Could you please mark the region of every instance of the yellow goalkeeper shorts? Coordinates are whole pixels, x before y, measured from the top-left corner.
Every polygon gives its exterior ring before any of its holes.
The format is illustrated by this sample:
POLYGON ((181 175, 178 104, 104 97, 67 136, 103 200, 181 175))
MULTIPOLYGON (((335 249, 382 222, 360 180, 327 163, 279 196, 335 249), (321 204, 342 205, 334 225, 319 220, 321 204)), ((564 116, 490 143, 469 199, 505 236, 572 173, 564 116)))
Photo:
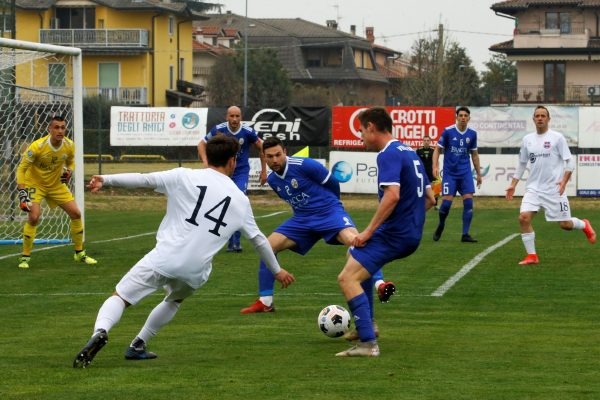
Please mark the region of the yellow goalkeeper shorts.
POLYGON ((60 184, 49 188, 32 183, 27 185, 27 187, 32 203, 40 203, 44 198, 50 208, 54 208, 57 206, 74 200, 73 195, 65 184, 60 184))

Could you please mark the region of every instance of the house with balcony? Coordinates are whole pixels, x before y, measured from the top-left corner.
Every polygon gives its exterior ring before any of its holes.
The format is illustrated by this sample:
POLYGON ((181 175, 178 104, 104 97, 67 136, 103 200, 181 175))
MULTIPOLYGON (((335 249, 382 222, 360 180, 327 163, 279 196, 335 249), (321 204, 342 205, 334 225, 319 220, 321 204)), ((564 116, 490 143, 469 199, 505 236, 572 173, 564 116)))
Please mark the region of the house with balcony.
POLYGON ((490 47, 492 51, 506 54, 509 60, 515 61, 518 73, 517 82, 507 82, 505 87, 497 89, 492 96, 492 103, 562 103, 587 104, 600 101, 600 0, 509 0, 493 4, 491 8, 498 16, 513 19, 515 23, 513 39, 490 47))
MULTIPOLYGON (((297 18, 293 19, 270 18, 266 19, 247 18, 229 12, 222 14, 206 14, 207 20, 193 22, 196 29, 206 34, 205 29, 226 32, 231 29, 241 33, 242 38, 247 31, 249 48, 264 46, 275 49, 281 62, 292 82, 306 88, 322 88, 327 91, 330 105, 386 104, 390 83, 386 75, 389 71, 382 71, 378 64, 390 64, 392 59, 401 54, 389 49, 373 46, 373 42, 366 38, 357 36, 355 31, 350 33, 339 30, 335 21, 327 21, 325 26, 297 18)), ((218 38, 213 45, 219 45, 218 38)), ((214 56, 207 53, 206 57, 214 56)))
MULTIPOLYGON (((190 6, 189 2, 146 0, 16 0, 16 39, 49 44, 80 47, 83 54, 83 76, 84 96, 100 96, 108 100, 131 105, 159 106, 176 105, 186 106, 200 97, 204 89, 192 83, 192 20, 202 18, 198 12, 213 5, 190 6)), ((70 73, 68 64, 54 63, 48 67, 48 77, 42 82, 36 79, 35 86, 48 86, 51 92, 56 92, 68 81, 64 78, 70 73)), ((17 82, 29 86, 32 78, 26 73, 17 73, 17 82)))

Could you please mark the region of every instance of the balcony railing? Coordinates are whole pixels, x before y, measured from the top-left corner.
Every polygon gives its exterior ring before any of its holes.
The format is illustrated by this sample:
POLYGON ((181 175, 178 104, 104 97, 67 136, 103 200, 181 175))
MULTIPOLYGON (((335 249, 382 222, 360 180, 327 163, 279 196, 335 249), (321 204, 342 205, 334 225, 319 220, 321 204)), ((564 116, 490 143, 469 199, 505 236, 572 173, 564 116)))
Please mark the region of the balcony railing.
POLYGON ((193 76, 209 76, 211 72, 212 68, 213 67, 193 67, 193 71, 192 69, 193 76))
POLYGON ((84 87, 84 97, 98 96, 106 100, 126 104, 130 104, 141 105, 148 104, 147 92, 147 88, 143 87, 124 87, 110 88, 88 87, 84 87))
POLYGON ((122 48, 126 47, 145 48, 149 48, 149 35, 147 30, 133 29, 42 29, 40 32, 40 43, 59 45, 65 45, 83 48, 122 48))
POLYGON ((517 86, 511 85, 494 88, 491 93, 491 104, 497 104, 529 103, 533 104, 544 103, 558 104, 556 103, 579 104, 588 104, 593 102, 597 103, 600 102, 600 82, 583 85, 568 85, 564 86, 558 85, 521 85, 517 86), (593 98, 590 93, 593 89, 593 98))
MULTIPOLYGON (((83 93, 84 97, 98 96, 106 100, 124 104, 139 105, 148 105, 147 88, 143 87, 125 87, 111 88, 83 87, 83 93)), ((33 89, 25 88, 17 88, 16 95, 19 102, 37 102, 41 103, 52 102, 62 102, 71 101, 72 97, 72 89, 69 87, 37 87, 33 89)))

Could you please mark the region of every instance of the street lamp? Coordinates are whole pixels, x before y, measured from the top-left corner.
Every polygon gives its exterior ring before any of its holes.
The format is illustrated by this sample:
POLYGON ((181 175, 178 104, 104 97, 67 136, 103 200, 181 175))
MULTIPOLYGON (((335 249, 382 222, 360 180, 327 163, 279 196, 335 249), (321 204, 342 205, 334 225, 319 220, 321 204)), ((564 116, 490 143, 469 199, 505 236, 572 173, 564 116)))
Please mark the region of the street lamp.
POLYGON ((243 82, 244 80, 243 87, 243 107, 247 107, 247 80, 248 58, 248 0, 245 0, 245 9, 244 32, 244 73, 243 82))

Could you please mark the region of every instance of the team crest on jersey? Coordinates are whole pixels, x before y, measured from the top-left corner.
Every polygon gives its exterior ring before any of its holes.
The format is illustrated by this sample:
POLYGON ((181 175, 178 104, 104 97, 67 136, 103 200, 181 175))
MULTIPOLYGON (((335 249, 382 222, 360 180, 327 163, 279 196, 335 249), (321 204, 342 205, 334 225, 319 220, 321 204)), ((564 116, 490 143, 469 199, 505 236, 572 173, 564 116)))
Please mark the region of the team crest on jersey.
POLYGON ((466 143, 469 144, 471 140, 469 140, 471 139, 467 137, 466 139, 466 143))
POLYGON ((28 150, 27 155, 29 156, 27 157, 31 157, 33 156, 33 152, 32 150, 28 150))
POLYGON ((281 190, 281 189, 278 185, 276 188, 279 193, 281 190))
POLYGON ((62 160, 66 160, 67 156, 68 155, 64 154, 62 156, 62 160))
POLYGON ((545 149, 549 149, 551 147, 551 143, 549 141, 545 141, 547 142, 544 142, 544 147, 545 149))
POLYGON ((238 140, 240 145, 241 147, 244 143, 244 138, 241 138, 238 140))
POLYGON ((291 180, 291 184, 294 189, 297 189, 298 187, 298 183, 296 179, 294 178, 291 180))

